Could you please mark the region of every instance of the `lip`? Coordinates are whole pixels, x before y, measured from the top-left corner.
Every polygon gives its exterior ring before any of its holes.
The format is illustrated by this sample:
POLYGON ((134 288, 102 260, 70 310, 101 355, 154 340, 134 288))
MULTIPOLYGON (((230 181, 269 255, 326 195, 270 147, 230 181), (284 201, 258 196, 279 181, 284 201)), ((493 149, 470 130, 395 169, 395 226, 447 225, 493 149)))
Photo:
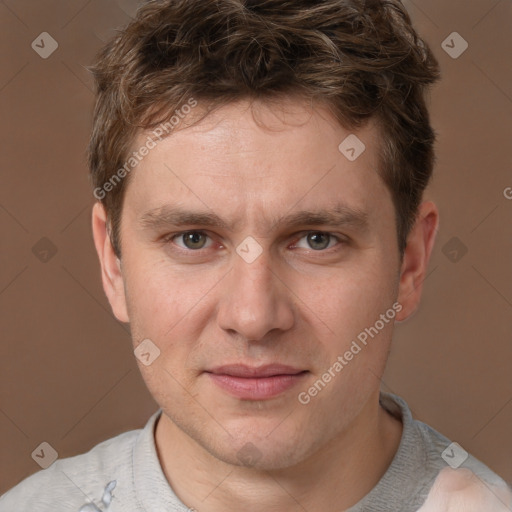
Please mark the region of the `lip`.
POLYGON ((207 371, 210 373, 220 375, 227 375, 235 377, 252 378, 260 378, 281 375, 292 375, 301 373, 303 370, 291 366, 279 364, 270 364, 257 367, 254 367, 243 364, 232 364, 216 367, 207 371))
POLYGON ((285 365, 277 364, 273 364, 257 367, 253 367, 241 364, 234 364, 217 367, 206 372, 215 384, 228 393, 238 398, 248 400, 263 400, 275 397, 286 391, 300 382, 308 372, 300 369, 285 365))

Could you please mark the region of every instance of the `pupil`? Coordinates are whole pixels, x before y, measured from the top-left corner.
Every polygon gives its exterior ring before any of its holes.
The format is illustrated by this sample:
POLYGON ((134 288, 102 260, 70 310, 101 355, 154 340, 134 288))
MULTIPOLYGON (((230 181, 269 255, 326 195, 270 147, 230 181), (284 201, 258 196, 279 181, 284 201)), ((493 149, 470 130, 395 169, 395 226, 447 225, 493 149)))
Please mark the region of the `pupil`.
POLYGON ((189 233, 186 237, 186 242, 189 242, 193 247, 194 248, 199 248, 195 245, 198 244, 200 249, 204 244, 204 239, 202 244, 201 241, 202 233, 189 233))
POLYGON ((310 245, 313 249, 317 250, 319 249, 323 249, 327 247, 329 243, 329 237, 327 234, 323 233, 313 233, 308 236, 310 245), (324 238, 324 243, 320 242, 322 237, 324 238))

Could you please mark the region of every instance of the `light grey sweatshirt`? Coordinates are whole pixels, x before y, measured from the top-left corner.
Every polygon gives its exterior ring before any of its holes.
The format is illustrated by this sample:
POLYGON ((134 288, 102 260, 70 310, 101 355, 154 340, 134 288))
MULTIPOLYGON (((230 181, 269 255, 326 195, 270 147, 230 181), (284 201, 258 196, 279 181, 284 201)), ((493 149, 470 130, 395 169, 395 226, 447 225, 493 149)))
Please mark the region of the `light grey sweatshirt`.
MULTIPOLYGON (((154 439, 154 428, 162 412, 160 408, 148 421, 144 428, 127 432, 98 444, 87 453, 55 461, 51 466, 28 477, 0 498, 0 512, 188 512, 192 511, 175 494, 167 481, 159 462, 154 439)), ((381 392, 381 405, 403 422, 403 430, 400 445, 391 464, 377 485, 359 502, 346 512, 484 512, 502 512, 512 510, 512 489, 485 465, 429 426, 413 418, 405 401, 396 395, 381 392)))

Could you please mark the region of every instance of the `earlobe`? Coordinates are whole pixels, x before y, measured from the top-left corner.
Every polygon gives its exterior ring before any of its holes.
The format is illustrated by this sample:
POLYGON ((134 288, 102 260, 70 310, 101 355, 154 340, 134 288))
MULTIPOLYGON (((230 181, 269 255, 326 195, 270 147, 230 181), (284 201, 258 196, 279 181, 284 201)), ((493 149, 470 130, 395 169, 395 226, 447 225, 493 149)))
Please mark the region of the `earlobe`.
POLYGON ((430 201, 421 204, 419 208, 417 219, 408 237, 407 245, 405 250, 401 268, 398 301, 404 307, 396 317, 397 321, 403 321, 410 317, 416 310, 419 304, 424 280, 427 273, 428 265, 435 240, 439 222, 439 214, 436 205, 430 201))
POLYGON ((92 217, 92 224, 93 236, 96 249, 100 262, 103 288, 111 306, 114 314, 119 321, 127 323, 129 320, 126 304, 125 290, 122 271, 120 261, 116 256, 110 240, 107 227, 107 216, 103 206, 99 201, 93 206, 92 217))

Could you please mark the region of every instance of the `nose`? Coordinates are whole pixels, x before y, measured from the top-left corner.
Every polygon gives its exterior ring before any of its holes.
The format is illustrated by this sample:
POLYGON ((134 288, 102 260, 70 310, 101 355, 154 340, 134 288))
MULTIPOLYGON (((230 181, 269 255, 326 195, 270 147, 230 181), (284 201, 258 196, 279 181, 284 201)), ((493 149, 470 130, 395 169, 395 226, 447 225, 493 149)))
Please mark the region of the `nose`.
POLYGON ((270 258, 265 250, 254 262, 248 263, 235 254, 232 271, 228 275, 223 292, 223 297, 218 310, 218 322, 220 327, 231 334, 239 334, 244 340, 257 341, 264 339, 267 334, 273 331, 285 331, 291 328, 294 322, 294 312, 291 293, 282 281, 276 269, 272 269, 270 258))

